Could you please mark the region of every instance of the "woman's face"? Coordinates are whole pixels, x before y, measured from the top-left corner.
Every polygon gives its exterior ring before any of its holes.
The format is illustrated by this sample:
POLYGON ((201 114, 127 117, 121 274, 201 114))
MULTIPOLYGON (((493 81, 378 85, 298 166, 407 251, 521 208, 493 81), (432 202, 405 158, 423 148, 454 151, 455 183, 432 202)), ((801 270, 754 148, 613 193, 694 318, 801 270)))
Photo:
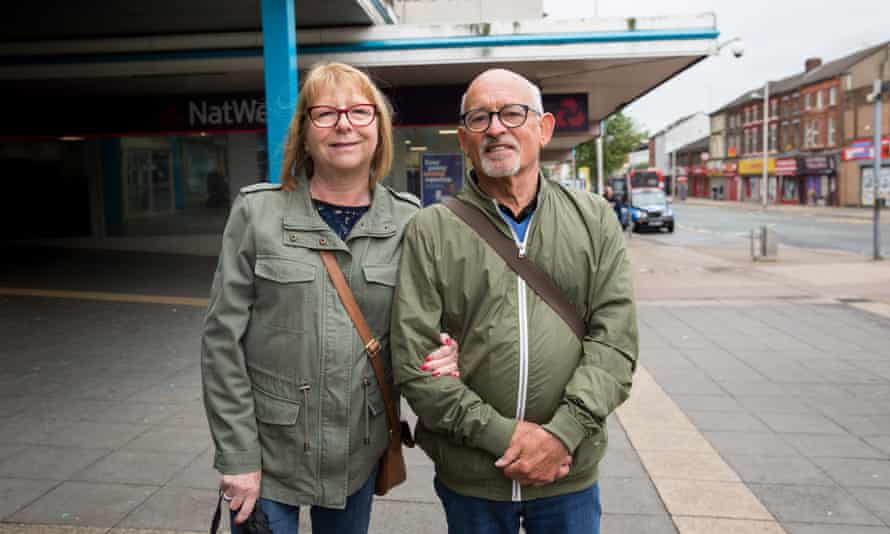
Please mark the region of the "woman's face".
MULTIPOLYGON (((306 145, 314 165, 314 174, 324 176, 334 176, 347 173, 362 176, 364 180, 369 176, 371 164, 378 142, 378 128, 377 117, 366 126, 355 126, 347 118, 346 113, 340 113, 335 124, 331 127, 319 127, 307 116, 306 145)), ((315 106, 328 106, 340 110, 347 109, 360 104, 370 104, 372 100, 363 95, 354 85, 348 83, 335 87, 325 87, 310 105, 310 109, 315 106)), ((334 110, 323 110, 323 113, 336 114, 334 110)))

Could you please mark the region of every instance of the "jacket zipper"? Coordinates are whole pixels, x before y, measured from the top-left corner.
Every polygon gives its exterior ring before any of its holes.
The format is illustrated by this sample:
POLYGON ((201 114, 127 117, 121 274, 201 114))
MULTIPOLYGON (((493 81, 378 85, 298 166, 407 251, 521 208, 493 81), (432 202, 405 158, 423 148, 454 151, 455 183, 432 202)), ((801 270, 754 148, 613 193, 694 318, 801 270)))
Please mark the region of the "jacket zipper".
MULTIPOLYGON (((527 305, 527 289, 525 280, 517 274, 517 281, 520 361, 516 414, 516 421, 524 420, 527 396, 528 376, 528 328, 527 305)), ((531 218, 526 229, 524 239, 520 241, 512 226, 495 201, 493 201, 496 211, 506 223, 517 246, 517 253, 520 258, 526 258, 528 236, 530 235, 531 218)), ((517 502, 522 500, 521 486, 518 481, 512 481, 512 501, 517 502)), ((530 217, 535 217, 533 212, 530 217)))
POLYGON ((309 384, 303 384, 299 389, 303 394, 303 405, 302 409, 303 413, 304 435, 304 452, 307 453, 311 451, 309 435, 309 417, 307 411, 308 410, 309 394, 311 387, 309 384))
POLYGON ((370 444, 370 434, 369 411, 370 410, 368 389, 370 385, 370 382, 366 376, 362 381, 364 400, 364 412, 363 414, 365 435, 363 440, 365 445, 370 444))

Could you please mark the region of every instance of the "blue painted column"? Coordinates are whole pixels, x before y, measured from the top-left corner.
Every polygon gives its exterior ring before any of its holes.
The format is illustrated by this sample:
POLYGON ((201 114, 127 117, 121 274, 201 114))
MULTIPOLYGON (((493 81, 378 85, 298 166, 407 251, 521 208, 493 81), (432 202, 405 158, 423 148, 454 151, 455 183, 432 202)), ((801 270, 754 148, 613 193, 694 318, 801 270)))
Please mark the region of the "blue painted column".
POLYGON ((262 0, 262 13, 264 68, 267 138, 267 155, 269 162, 269 181, 275 183, 279 182, 284 144, 289 124, 296 106, 298 90, 296 34, 295 23, 295 0, 262 0))

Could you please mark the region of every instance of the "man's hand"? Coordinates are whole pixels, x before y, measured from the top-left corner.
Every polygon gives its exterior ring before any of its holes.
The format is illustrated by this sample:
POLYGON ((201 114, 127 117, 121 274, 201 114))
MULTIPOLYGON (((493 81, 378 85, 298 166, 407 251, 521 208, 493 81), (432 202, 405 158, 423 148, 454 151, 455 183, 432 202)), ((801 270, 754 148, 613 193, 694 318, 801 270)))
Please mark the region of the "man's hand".
POLYGON ((255 472, 233 475, 223 475, 220 487, 223 492, 223 497, 232 511, 239 511, 234 520, 236 524, 241 524, 246 520, 252 511, 259 497, 260 490, 261 472, 256 470, 255 472))
POLYGON ((572 459, 562 442, 539 425, 525 421, 519 421, 515 430, 509 446, 501 458, 496 461, 495 466, 502 469, 507 477, 517 481, 523 486, 528 485, 542 486, 568 475, 572 459))

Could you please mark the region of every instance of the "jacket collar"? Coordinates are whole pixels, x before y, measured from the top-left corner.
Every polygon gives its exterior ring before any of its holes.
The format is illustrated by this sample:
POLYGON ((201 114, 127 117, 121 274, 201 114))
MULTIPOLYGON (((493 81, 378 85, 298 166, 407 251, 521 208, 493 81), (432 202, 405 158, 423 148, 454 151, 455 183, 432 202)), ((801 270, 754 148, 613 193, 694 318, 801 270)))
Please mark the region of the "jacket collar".
MULTIPOLYGON (((508 225, 501 215, 496 200, 482 191, 478 184, 474 169, 470 169, 467 173, 464 185, 456 198, 482 210, 495 224, 498 228, 508 236, 513 236, 508 225)), ((537 206, 536 211, 541 209, 545 199, 553 186, 550 181, 544 178, 539 171, 538 178, 537 206)))
MULTIPOLYGON (((303 232, 313 232, 323 234, 328 243, 340 243, 340 239, 320 216, 314 206, 310 195, 308 180, 302 179, 297 182, 296 189, 289 194, 282 225, 284 229, 303 232)), ((365 237, 388 237, 396 234, 396 228, 392 216, 392 200, 384 186, 377 184, 371 192, 371 204, 369 209, 356 224, 349 238, 365 237)))

